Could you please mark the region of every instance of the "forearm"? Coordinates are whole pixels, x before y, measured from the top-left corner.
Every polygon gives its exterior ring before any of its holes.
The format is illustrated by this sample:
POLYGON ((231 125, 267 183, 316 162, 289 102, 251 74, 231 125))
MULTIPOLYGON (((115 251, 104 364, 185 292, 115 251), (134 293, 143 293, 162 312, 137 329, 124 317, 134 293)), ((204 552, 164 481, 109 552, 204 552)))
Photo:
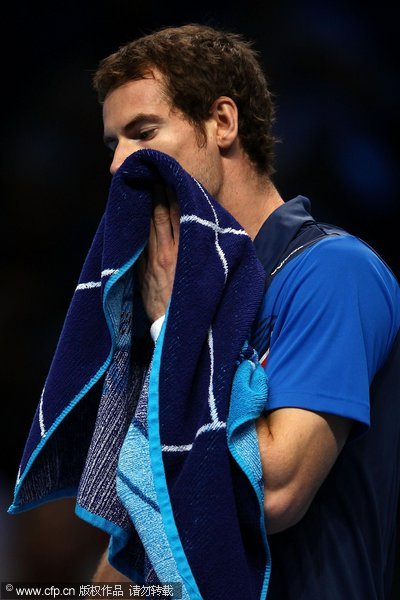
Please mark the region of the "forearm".
POLYGON ((293 477, 293 468, 291 459, 284 455, 279 458, 278 440, 274 435, 270 427, 268 418, 262 416, 256 422, 256 427, 259 445, 264 487, 264 511, 266 528, 268 535, 284 530, 297 523, 304 514, 301 507, 296 505, 296 495, 293 488, 290 492, 290 484, 293 477))
POLYGON ((346 440, 351 426, 351 421, 340 417, 297 408, 283 408, 261 416, 256 422, 264 484, 264 506, 265 520, 268 533, 276 533, 294 525, 304 516, 318 490, 332 467, 346 440))

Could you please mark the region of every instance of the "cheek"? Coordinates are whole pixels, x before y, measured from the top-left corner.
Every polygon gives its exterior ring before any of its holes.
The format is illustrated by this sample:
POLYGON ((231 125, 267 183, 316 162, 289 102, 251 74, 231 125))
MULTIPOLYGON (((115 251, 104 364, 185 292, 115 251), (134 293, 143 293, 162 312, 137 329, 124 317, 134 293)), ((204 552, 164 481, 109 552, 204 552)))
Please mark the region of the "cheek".
POLYGON ((208 191, 211 195, 216 196, 220 188, 221 182, 221 172, 220 157, 218 149, 208 144, 203 147, 199 147, 197 139, 192 129, 177 132, 176 130, 175 135, 166 140, 164 151, 174 157, 184 169, 200 182, 208 191))
POLYGON ((215 154, 211 152, 203 154, 203 159, 200 163, 199 170, 197 178, 200 182, 213 197, 217 198, 222 184, 222 169, 219 154, 215 154))

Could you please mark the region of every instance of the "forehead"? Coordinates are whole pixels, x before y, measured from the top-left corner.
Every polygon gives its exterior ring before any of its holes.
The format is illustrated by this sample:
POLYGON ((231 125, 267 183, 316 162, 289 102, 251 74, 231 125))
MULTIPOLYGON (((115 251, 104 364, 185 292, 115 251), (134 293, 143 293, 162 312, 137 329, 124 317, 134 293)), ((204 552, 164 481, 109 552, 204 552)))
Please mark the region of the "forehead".
POLYGON ((104 123, 112 126, 114 122, 126 118, 126 116, 134 117, 135 113, 141 113, 146 112, 153 113, 158 112, 165 113, 169 111, 171 106, 166 93, 164 80, 161 74, 154 72, 140 79, 131 80, 112 90, 106 97, 103 104, 103 117, 104 123))

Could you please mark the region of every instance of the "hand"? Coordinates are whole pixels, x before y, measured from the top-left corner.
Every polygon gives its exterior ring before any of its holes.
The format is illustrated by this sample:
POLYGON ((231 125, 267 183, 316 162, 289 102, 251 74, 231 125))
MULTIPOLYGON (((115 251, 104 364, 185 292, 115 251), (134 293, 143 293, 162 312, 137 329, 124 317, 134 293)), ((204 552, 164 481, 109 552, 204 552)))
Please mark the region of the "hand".
POLYGON ((138 277, 141 294, 145 310, 151 322, 165 314, 172 290, 175 274, 179 241, 179 209, 177 201, 170 190, 159 185, 155 188, 154 197, 154 205, 148 244, 138 262, 138 277))

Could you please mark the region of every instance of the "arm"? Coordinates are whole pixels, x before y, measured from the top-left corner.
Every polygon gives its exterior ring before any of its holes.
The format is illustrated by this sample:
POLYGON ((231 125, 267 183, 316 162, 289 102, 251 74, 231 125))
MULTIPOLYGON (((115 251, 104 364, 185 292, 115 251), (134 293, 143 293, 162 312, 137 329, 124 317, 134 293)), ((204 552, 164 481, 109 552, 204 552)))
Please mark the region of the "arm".
POLYGON ((350 432, 354 438, 369 430, 369 386, 384 358, 393 317, 384 282, 385 275, 376 256, 351 236, 333 239, 315 246, 306 254, 286 267, 266 301, 265 314, 277 314, 266 369, 269 385, 269 394, 265 414, 258 419, 257 426, 264 482, 266 526, 269 533, 279 532, 295 524, 303 517, 342 449, 350 432))
POLYGON ((266 527, 268 534, 276 533, 294 525, 304 516, 320 486, 329 472, 346 441, 351 425, 351 420, 332 415, 294 408, 282 408, 261 416, 256 423, 264 481, 264 504, 266 527))

